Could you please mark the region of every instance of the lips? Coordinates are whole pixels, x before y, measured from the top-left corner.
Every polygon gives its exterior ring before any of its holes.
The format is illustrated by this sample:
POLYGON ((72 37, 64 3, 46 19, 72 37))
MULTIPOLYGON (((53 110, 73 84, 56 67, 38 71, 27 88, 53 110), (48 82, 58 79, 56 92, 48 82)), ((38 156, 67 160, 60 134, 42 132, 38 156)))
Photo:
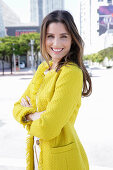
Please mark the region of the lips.
POLYGON ((52 51, 56 52, 60 52, 64 49, 62 48, 52 48, 51 47, 52 51))

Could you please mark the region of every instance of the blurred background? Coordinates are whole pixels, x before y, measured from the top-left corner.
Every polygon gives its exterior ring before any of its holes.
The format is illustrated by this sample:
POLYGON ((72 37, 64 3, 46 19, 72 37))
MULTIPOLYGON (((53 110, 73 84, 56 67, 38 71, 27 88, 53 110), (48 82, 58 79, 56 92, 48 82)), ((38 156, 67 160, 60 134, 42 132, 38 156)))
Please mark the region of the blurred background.
POLYGON ((93 91, 91 96, 87 98, 82 98, 82 104, 75 124, 75 128, 88 156, 90 166, 90 170, 109 170, 113 169, 113 116, 113 110, 112 106, 113 96, 113 26, 113 0, 38 0, 0 0, 0 109, 0 170, 25 170, 25 150, 26 146, 25 142, 27 133, 23 127, 15 121, 12 115, 13 105, 21 96, 27 87, 39 65, 43 60, 40 53, 40 28, 43 18, 50 12, 54 10, 61 9, 68 10, 73 16, 79 32, 85 43, 83 60, 92 80, 93 91))

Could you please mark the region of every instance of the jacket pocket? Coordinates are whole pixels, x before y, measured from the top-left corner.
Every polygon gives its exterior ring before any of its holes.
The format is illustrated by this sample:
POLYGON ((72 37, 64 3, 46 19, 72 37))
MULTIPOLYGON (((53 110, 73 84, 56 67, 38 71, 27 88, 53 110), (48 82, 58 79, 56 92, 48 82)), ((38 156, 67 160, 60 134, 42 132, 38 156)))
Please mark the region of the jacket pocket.
POLYGON ((66 157, 67 153, 68 155, 70 151, 71 152, 75 146, 75 143, 70 143, 70 144, 63 146, 54 148, 50 148, 50 156, 49 165, 49 169, 47 170, 54 170, 52 169, 57 170, 73 170, 68 168, 69 167, 68 162, 66 157))
POLYGON ((75 143, 71 143, 69 144, 64 146, 53 148, 50 149, 51 153, 54 154, 66 152, 73 149, 75 147, 75 143))
POLYGON ((52 165, 50 169, 51 170, 79 170, 89 170, 89 168, 87 164, 87 158, 86 158, 84 153, 82 152, 81 154, 81 150, 76 143, 71 143, 65 146, 55 148, 51 148, 50 150, 51 152, 51 156, 52 160, 51 158, 52 164, 50 165, 52 165))

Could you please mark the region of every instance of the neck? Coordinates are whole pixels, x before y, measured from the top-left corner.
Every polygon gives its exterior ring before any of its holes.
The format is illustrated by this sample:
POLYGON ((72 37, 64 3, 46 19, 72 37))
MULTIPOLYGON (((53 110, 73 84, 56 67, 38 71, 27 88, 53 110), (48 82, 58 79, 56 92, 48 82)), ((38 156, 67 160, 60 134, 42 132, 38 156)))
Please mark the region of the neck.
POLYGON ((54 61, 53 62, 53 63, 51 67, 51 69, 55 69, 57 65, 58 62, 54 61))

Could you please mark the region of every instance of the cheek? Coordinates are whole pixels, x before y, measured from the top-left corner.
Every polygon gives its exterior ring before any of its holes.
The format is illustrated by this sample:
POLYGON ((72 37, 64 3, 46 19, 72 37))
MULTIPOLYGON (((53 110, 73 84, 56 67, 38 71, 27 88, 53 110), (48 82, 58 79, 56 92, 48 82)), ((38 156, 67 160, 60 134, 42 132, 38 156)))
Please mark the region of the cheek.
POLYGON ((66 46, 71 46, 71 39, 66 39, 62 40, 62 43, 66 46))
POLYGON ((65 47, 68 49, 66 50, 70 50, 71 46, 71 41, 68 41, 65 45, 65 47))
POLYGON ((48 48, 52 43, 52 41, 48 40, 47 39, 45 45, 46 43, 46 48, 48 48))
POLYGON ((47 49, 48 49, 49 44, 47 40, 45 43, 46 50, 47 49))

